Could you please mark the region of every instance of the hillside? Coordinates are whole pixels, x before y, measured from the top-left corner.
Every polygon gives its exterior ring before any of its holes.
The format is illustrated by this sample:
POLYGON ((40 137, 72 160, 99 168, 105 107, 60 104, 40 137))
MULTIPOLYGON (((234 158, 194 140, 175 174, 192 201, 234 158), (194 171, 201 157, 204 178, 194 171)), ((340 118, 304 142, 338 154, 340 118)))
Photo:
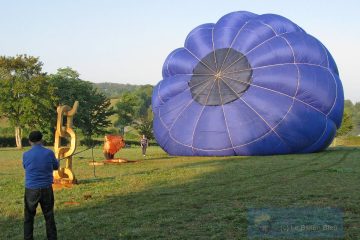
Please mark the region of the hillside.
POLYGON ((131 92, 136 90, 145 85, 139 85, 127 84, 115 83, 106 82, 102 83, 94 83, 95 86, 108 97, 111 98, 116 98, 120 96, 125 92, 131 92))

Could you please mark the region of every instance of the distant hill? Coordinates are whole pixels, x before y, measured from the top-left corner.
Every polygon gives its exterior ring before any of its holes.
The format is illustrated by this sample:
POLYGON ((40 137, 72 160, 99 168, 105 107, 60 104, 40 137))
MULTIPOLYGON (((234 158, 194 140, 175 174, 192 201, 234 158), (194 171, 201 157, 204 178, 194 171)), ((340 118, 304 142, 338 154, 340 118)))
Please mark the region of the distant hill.
POLYGON ((102 83, 94 83, 95 86, 108 97, 111 98, 116 98, 122 95, 123 93, 128 92, 134 91, 145 85, 139 85, 125 84, 115 83, 106 82, 102 83))

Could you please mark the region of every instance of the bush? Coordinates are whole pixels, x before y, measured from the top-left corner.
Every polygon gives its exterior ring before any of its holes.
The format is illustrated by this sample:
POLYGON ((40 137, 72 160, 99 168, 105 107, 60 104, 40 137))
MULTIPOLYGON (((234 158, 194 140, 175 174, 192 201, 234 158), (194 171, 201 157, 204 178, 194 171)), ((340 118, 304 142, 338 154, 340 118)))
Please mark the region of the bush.
POLYGON ((14 136, 14 128, 12 127, 0 127, 0 136, 3 136, 10 137, 14 136))
MULTIPOLYGON (((15 138, 14 136, 7 136, 5 137, 1 136, 0 139, 0 148, 5 147, 16 147, 16 143, 15 138)), ((22 140, 22 145, 23 147, 30 146, 30 144, 27 137, 23 137, 22 140)), ((47 146, 53 146, 53 142, 48 142, 43 140, 44 145, 47 146)), ((62 145, 66 145, 68 142, 66 139, 62 140, 62 145)))
MULTIPOLYGON (((16 147, 16 144, 15 137, 11 136, 13 137, 0 137, 0 147, 16 147)), ((25 146, 30 146, 30 145, 27 138, 22 138, 22 144, 25 148, 25 146)))

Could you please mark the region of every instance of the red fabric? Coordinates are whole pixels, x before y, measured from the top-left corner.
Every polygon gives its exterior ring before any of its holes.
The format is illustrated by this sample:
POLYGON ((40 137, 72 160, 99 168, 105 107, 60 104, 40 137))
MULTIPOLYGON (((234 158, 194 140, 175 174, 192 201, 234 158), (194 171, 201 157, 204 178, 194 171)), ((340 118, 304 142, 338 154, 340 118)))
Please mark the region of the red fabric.
POLYGON ((123 137, 119 135, 106 135, 104 139, 104 143, 103 152, 107 152, 111 154, 114 154, 119 151, 119 150, 125 146, 125 143, 123 137))

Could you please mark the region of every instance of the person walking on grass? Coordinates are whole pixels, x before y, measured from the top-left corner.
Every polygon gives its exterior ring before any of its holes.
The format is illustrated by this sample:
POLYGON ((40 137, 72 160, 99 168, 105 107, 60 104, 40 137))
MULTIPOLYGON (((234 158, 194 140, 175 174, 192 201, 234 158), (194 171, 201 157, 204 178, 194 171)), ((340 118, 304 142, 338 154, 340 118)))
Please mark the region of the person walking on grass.
POLYGON ((146 150, 148 146, 148 140, 145 135, 142 135, 142 137, 140 141, 141 149, 142 147, 142 152, 143 156, 146 156, 146 150))
POLYGON ((53 179, 53 170, 57 170, 59 167, 59 162, 55 157, 54 152, 42 146, 42 133, 39 131, 34 131, 29 134, 29 142, 33 148, 23 154, 23 166, 25 170, 25 183, 24 206, 24 239, 33 239, 33 232, 34 218, 36 214, 36 209, 39 202, 46 222, 46 229, 47 239, 52 240, 57 239, 57 231, 54 216, 54 196, 52 187, 53 179))

